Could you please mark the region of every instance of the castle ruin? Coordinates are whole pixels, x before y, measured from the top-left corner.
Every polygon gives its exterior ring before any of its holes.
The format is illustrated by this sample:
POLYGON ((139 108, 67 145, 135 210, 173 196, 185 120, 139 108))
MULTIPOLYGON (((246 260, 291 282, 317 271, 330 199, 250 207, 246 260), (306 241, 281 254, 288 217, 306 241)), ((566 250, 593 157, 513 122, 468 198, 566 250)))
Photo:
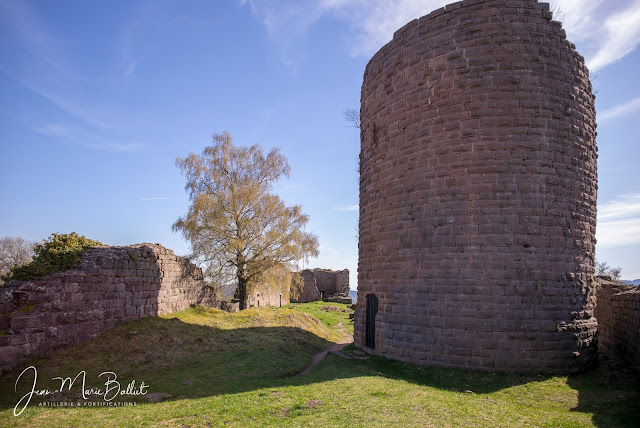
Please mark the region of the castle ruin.
POLYGON ((80 343, 95 337, 119 323, 131 321, 150 316, 165 315, 197 304, 209 307, 222 307, 213 290, 205 284, 201 270, 185 258, 177 256, 172 251, 158 244, 146 243, 128 246, 98 246, 87 249, 82 255, 76 268, 51 274, 36 280, 16 282, 0 289, 0 373, 14 369, 29 358, 49 356, 54 351, 80 343))
POLYGON ((291 281, 291 302, 296 303, 302 303, 320 300, 334 300, 343 303, 351 303, 351 299, 349 296, 349 270, 347 269, 337 271, 317 268, 318 269, 307 269, 303 270, 298 273, 299 279, 291 281))
POLYGON ((596 363, 593 272, 597 186, 594 95, 584 60, 568 40, 559 22, 553 21, 548 4, 533 0, 464 0, 437 10, 404 26, 394 34, 393 40, 376 53, 366 67, 361 96, 360 204, 358 294, 355 318, 355 343, 377 354, 416 364, 509 372, 569 373, 590 368, 596 363))

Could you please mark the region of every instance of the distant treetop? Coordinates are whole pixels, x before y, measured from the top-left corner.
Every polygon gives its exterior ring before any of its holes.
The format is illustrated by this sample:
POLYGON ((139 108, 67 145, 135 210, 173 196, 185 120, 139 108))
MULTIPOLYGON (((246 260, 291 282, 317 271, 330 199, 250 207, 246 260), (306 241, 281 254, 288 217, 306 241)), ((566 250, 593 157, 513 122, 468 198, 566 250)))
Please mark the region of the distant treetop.
POLYGON ((54 233, 46 240, 41 243, 34 246, 34 259, 28 264, 11 268, 11 272, 2 279, 6 280, 30 280, 37 279, 52 273, 68 270, 76 267, 80 257, 85 250, 93 246, 102 245, 100 242, 86 238, 85 236, 73 232, 69 234, 62 234, 54 233))

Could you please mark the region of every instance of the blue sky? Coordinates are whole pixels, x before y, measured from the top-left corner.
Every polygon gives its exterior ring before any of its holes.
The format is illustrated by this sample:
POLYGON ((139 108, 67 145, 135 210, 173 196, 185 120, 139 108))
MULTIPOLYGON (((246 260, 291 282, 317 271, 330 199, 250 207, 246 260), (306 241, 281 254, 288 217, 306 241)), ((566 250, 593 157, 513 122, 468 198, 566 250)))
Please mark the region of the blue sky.
MULTIPOLYGON (((170 229, 174 221, 187 210, 188 202, 183 188, 185 181, 174 164, 176 157, 201 152, 213 133, 229 131, 237 144, 280 148, 292 167, 291 177, 273 186, 286 202, 300 204, 311 218, 308 229, 320 237, 320 256, 307 266, 351 270, 351 288, 356 287, 359 130, 347 127, 342 115, 345 108, 358 108, 362 75, 368 59, 405 23, 449 2, 434 0, 348 0, 90 1, 0 0, 0 201, 0 234, 42 240, 54 232, 77 232, 111 245, 158 242, 182 255, 188 253, 188 244, 170 229)), ((623 279, 640 278, 640 170, 637 125, 640 121, 640 87, 636 77, 640 64, 640 0, 603 1, 556 0, 551 3, 568 34, 590 66, 597 95, 599 161, 598 259, 623 267, 623 279)))

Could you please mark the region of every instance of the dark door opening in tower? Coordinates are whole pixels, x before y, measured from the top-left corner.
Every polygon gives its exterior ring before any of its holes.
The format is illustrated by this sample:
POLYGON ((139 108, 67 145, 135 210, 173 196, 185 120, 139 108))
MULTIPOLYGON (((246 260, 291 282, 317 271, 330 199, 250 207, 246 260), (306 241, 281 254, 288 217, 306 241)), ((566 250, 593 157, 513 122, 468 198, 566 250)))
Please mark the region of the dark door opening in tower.
POLYGON ((371 294, 366 296, 366 346, 375 349, 375 320, 378 310, 378 299, 375 295, 371 294))

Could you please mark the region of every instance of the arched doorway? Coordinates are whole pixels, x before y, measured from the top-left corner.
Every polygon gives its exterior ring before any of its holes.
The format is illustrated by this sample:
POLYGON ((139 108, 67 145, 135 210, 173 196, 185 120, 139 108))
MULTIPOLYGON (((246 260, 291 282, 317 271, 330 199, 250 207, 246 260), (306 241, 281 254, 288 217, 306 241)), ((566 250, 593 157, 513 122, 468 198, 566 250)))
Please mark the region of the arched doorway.
POLYGON ((375 349, 375 320, 378 310, 378 299, 376 295, 371 294, 366 296, 366 340, 365 342, 366 346, 375 349))

